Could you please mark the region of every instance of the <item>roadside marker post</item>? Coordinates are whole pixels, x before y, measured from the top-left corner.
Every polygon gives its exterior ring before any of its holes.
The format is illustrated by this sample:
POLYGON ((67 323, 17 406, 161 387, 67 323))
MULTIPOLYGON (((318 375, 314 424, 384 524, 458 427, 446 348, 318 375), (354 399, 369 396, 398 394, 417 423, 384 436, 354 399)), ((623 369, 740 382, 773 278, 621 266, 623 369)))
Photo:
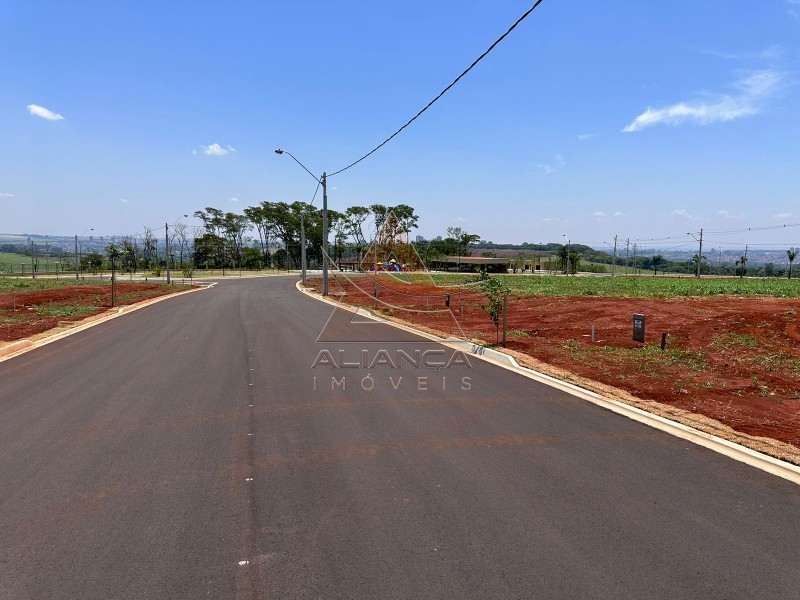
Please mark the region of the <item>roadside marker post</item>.
POLYGON ((645 315, 636 313, 633 316, 633 340, 643 343, 645 342, 645 315))

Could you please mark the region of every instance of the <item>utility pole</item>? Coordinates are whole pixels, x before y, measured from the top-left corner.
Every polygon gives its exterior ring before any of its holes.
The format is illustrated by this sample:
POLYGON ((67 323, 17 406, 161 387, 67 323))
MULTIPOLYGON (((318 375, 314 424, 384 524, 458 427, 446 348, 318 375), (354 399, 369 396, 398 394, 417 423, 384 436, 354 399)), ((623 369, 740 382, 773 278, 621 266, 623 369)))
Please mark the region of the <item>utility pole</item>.
POLYGON ((169 244, 168 231, 169 224, 165 222, 165 249, 166 271, 166 280, 167 284, 171 284, 170 283, 169 244))
POLYGON ((636 263, 637 251, 637 243, 634 243, 633 254, 633 267, 634 275, 637 275, 636 271, 637 267, 636 263))
POLYGON ((306 240, 304 222, 304 215, 302 212, 300 216, 301 222, 301 277, 302 285, 305 286, 307 277, 306 256, 306 240))
POLYGON ((614 247, 612 265, 612 277, 614 277, 616 272, 617 240, 618 235, 615 235, 614 242, 614 247))
POLYGON ((328 219, 327 196, 327 177, 326 172, 323 172, 321 180, 323 191, 323 238, 322 242, 323 262, 323 296, 328 296, 328 263, 327 259, 328 253, 328 219))
POLYGON ((629 237, 626 241, 626 275, 630 274, 629 273, 629 256, 630 242, 629 237))
POLYGON ((34 254, 34 246, 32 238, 31 241, 31 270, 32 278, 35 279, 36 277, 35 263, 34 254))
POLYGON ((78 237, 76 233, 75 238, 75 276, 76 280, 79 280, 79 268, 78 245, 78 237))
POLYGON ((699 251, 698 255, 697 268, 696 276, 699 280, 700 276, 700 267, 702 259, 703 234, 703 230, 702 227, 700 231, 699 244, 699 251))
POLYGON ((742 275, 744 276, 745 272, 746 274, 746 269, 745 267, 747 260, 748 245, 746 245, 745 250, 744 259, 742 267, 742 275))

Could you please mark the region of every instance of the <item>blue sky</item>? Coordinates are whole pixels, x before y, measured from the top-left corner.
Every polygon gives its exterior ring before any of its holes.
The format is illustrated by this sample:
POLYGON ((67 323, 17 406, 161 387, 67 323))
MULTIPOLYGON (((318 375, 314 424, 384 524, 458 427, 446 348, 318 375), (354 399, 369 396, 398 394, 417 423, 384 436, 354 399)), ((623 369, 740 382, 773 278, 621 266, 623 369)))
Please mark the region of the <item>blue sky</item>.
MULTIPOLYGON (((274 155, 274 148, 288 149, 314 172, 336 171, 372 149, 418 111, 531 6, 532 1, 278 2, 0 1, 0 231, 72 235, 93 226, 96 234, 133 233, 209 206, 236 211, 263 201, 310 201, 316 183, 288 157, 274 155)), ((496 242, 576 241, 599 245, 617 236, 649 245, 695 244, 685 233, 703 228, 714 245, 800 245, 800 149, 800 0, 660 2, 546 0, 503 43, 415 123, 373 156, 329 181, 329 206, 336 209, 358 204, 411 204, 421 216, 419 234, 435 237, 454 225, 496 242)))

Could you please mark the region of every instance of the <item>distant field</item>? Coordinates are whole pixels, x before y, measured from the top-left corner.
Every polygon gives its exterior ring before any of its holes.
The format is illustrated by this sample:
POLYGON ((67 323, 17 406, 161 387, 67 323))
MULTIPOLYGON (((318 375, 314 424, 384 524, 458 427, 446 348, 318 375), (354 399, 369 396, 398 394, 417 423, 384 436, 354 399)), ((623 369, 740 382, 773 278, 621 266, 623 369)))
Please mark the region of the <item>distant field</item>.
MULTIPOLYGON (((24 273, 30 274, 31 264, 31 257, 15 253, 0 252, 0 270, 4 275, 12 272, 16 274, 21 272, 21 265, 25 265, 24 273)), ((39 271, 37 272, 43 273, 47 272, 52 273, 56 272, 57 257, 52 256, 50 257, 38 257, 39 271)))
POLYGON ((87 286, 110 285, 110 281, 99 281, 95 279, 89 280, 77 280, 73 278, 55 279, 6 277, 0 277, 0 294, 13 292, 20 293, 32 291, 45 290, 75 286, 87 286))
MULTIPOLYGON (((733 295, 761 295, 780 298, 800 298, 800 280, 754 278, 750 279, 727 278, 723 279, 697 279, 690 277, 654 277, 650 276, 630 277, 619 276, 615 277, 509 275, 502 278, 514 294, 523 295, 564 296, 647 297, 660 298, 696 296, 733 295)), ((449 274, 433 275, 434 281, 440 285, 465 283, 476 276, 449 274)))

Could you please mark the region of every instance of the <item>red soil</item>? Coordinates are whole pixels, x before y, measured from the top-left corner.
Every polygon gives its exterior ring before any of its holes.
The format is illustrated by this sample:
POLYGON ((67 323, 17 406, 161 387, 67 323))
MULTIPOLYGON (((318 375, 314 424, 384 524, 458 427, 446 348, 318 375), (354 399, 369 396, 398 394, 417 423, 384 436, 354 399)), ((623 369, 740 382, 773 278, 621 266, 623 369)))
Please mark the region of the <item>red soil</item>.
MULTIPOLYGON (((101 313, 111 307, 111 285, 88 286, 78 286, 21 293, 3 290, 0 294, 0 341, 12 341, 27 338, 54 328, 62 324, 79 321, 87 317, 101 313), (59 312, 59 307, 85 307, 85 309, 70 315, 50 315, 46 312, 59 312), (45 313, 41 314, 37 313, 37 307, 45 313)), ((116 286, 117 302, 119 306, 131 304, 150 298, 173 293, 184 289, 155 284, 118 282, 116 286)))
MULTIPOLYGON (((642 298, 555 297, 511 296, 509 300, 507 347, 580 376, 626 391, 638 397, 708 416, 746 434, 771 438, 800 447, 800 300, 721 296, 665 299, 642 298), (633 313, 646 314, 646 344, 632 341, 633 313), (662 332, 668 334, 666 353, 660 350, 662 332), (592 324, 596 327, 596 343, 591 342, 592 324)), ((360 305, 409 322, 452 335, 495 342, 496 327, 479 305, 487 301, 481 292, 405 283, 387 275, 369 278, 332 277, 330 292, 350 304, 360 305), (446 293, 451 293, 450 309, 445 308, 446 293)))

